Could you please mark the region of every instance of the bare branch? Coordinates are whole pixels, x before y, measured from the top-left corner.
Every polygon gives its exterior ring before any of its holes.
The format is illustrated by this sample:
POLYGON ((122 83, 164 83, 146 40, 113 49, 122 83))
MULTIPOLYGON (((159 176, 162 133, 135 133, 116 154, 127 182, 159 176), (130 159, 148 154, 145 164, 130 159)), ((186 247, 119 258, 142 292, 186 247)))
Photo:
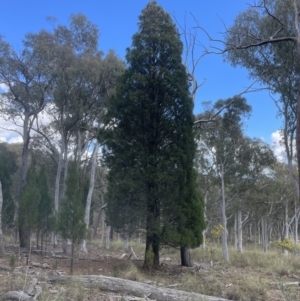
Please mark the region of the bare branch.
POLYGON ((23 134, 22 133, 15 129, 5 127, 1 126, 0 125, 0 129, 6 130, 7 131, 14 132, 18 134, 22 137, 23 137, 23 134))
POLYGON ((264 87, 260 88, 251 89, 258 81, 259 80, 255 80, 249 87, 248 86, 245 90, 238 94, 234 96, 232 100, 225 106, 215 113, 207 118, 206 116, 205 119, 200 119, 195 121, 194 123, 197 124, 206 123, 215 121, 215 117, 216 117, 223 112, 222 111, 232 104, 238 97, 243 95, 244 94, 252 92, 256 92, 264 90, 268 90, 269 88, 264 87))

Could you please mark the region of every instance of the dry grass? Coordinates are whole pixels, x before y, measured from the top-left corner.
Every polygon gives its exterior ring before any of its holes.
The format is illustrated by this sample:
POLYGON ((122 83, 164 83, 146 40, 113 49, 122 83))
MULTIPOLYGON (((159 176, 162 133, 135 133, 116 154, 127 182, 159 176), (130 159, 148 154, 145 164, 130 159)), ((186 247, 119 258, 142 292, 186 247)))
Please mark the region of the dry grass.
MULTIPOLYGON (((89 262, 95 271, 101 270, 100 274, 116 277, 168 287, 175 284, 178 289, 214 296, 226 298, 230 300, 249 301, 295 301, 300 300, 300 287, 293 285, 284 287, 284 283, 300 281, 300 256, 290 255, 285 257, 280 248, 272 247, 268 253, 264 253, 260 250, 248 247, 243 253, 239 253, 233 249, 229 249, 230 262, 224 262, 220 245, 211 245, 205 250, 199 248, 192 250, 195 267, 191 268, 180 267, 180 254, 178 249, 165 248, 160 252, 161 262, 165 263, 157 270, 146 271, 142 269, 142 261, 128 260, 115 260, 123 250, 123 241, 113 241, 110 250, 99 249, 95 246, 96 254, 110 254, 109 258, 103 256, 97 261, 89 262), (103 267, 111 267, 111 273, 104 274, 109 271, 103 267), (103 269, 99 269, 95 264, 102 264, 103 269)), ((61 300, 74 300, 78 301, 93 300, 112 300, 109 294, 97 290, 85 289, 80 285, 74 284, 67 286, 54 286, 42 281, 43 292, 39 299, 40 301, 61 300), (56 291, 55 295, 52 290, 56 291)), ((27 290, 31 277, 26 277, 26 273, 17 274, 1 271, 0 275, 0 293, 12 290, 27 290)), ((130 243, 139 258, 144 258, 144 244, 130 243)), ((77 261, 82 264, 81 271, 85 275, 86 264, 90 261, 77 261)), ((40 269, 39 279, 43 279, 43 273, 40 269)), ((112 298, 117 301, 122 298, 112 298)), ((9 265, 9 259, 5 265, 9 265)), ((21 265, 17 261, 16 266, 21 265)))

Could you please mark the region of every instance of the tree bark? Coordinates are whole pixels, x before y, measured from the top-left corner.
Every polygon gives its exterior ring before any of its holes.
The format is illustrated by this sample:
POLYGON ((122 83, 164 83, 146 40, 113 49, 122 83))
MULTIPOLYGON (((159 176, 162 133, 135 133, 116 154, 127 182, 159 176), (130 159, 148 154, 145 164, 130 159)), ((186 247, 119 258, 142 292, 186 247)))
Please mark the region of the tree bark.
POLYGON ((110 238, 111 226, 107 226, 106 229, 106 242, 105 246, 107 250, 108 249, 110 248, 110 238))
POLYGON ((190 248, 186 247, 182 247, 180 248, 181 256, 181 264, 182 266, 191 267, 193 266, 192 254, 191 253, 190 248))
POLYGON ((237 214, 234 214, 234 247, 236 251, 237 249, 237 240, 238 242, 237 233, 237 214))
POLYGON ((34 300, 34 299, 25 293, 21 291, 9 291, 3 295, 1 299, 4 300, 12 300, 19 301, 30 300, 34 300))
MULTIPOLYGON (((206 223, 207 221, 207 212, 206 214, 207 206, 207 191, 204 198, 204 219, 206 223)), ((205 249, 206 249, 206 238, 207 226, 207 222, 206 224, 206 228, 202 231, 203 239, 202 248, 205 249)))
POLYGON ((125 251, 129 249, 129 236, 127 232, 128 231, 126 231, 123 238, 123 246, 125 251))
MULTIPOLYGON (((63 183, 62 196, 62 200, 64 200, 66 191, 66 185, 68 174, 68 165, 69 161, 68 156, 68 142, 65 136, 64 149, 64 174, 63 183)), ((62 248, 63 254, 66 254, 67 252, 67 240, 65 239, 63 239, 62 248)))
POLYGON ((224 173, 224 167, 222 163, 221 165, 221 223, 224 229, 221 237, 222 245, 222 253, 225 260, 226 261, 228 262, 229 260, 228 246, 227 239, 228 235, 227 228, 227 220, 226 211, 225 192, 224 173))
POLYGON ((296 244, 298 244, 298 225, 299 221, 298 212, 298 206, 296 202, 295 203, 295 219, 294 234, 294 239, 296 244))
MULTIPOLYGON (((59 206, 60 185, 60 181, 61 177, 63 162, 63 156, 65 148, 65 143, 66 143, 64 134, 62 131, 61 144, 57 170, 55 182, 55 188, 54 207, 55 212, 56 216, 58 214, 59 206)), ((52 244, 53 246, 57 246, 57 239, 56 234, 54 231, 52 234, 52 244)))
MULTIPOLYGON (((296 143, 297 153, 298 171, 298 178, 300 182, 300 84, 298 88, 297 99, 297 114, 296 133, 296 143)), ((298 47, 298 61, 300 57, 300 46, 299 44, 300 42, 298 38, 297 49, 298 47)), ((300 195, 299 188, 300 190, 300 185, 298 183, 298 200, 300 195)))
POLYGON ((64 239, 62 241, 62 248, 63 254, 67 254, 67 249, 68 249, 67 245, 67 241, 68 240, 64 239))
POLYGON ((237 239, 238 237, 237 244, 237 251, 239 252, 243 252, 242 237, 242 213, 239 209, 237 215, 237 239))
MULTIPOLYGON (((289 237, 289 228, 288 213, 288 200, 286 200, 285 205, 285 233, 284 237, 287 238, 289 237)), ((286 257, 289 253, 288 250, 284 248, 284 254, 286 257)))
POLYGON ((263 250, 266 254, 268 251, 268 233, 267 218, 265 217, 263 217, 261 221, 261 225, 262 229, 261 234, 262 232, 262 238, 263 250))
POLYGON ((4 242, 2 230, 2 211, 3 199, 2 188, 2 184, 0 180, 0 258, 3 258, 5 254, 4 246, 4 242))
MULTIPOLYGON (((85 212, 84 221, 86 225, 86 229, 88 229, 89 225, 90 217, 90 211, 92 198, 94 187, 95 174, 97 163, 97 156, 99 148, 99 144, 100 143, 96 142, 92 159, 92 164, 90 178, 89 189, 87 197, 85 212)), ((88 251, 86 245, 86 240, 84 239, 82 244, 82 248, 83 252, 87 253, 88 251)))
POLYGON ((76 243, 72 242, 71 251, 71 262, 70 271, 71 275, 73 275, 73 271, 74 259, 74 252, 75 244, 76 243))
POLYGON ((111 277, 102 276, 98 275, 91 275, 87 276, 83 275, 81 276, 61 276, 47 279, 50 283, 66 284, 72 282, 78 282, 87 288, 96 288, 101 290, 117 292, 121 293, 125 293, 141 297, 147 296, 147 298, 152 299, 159 301, 181 301, 196 300, 219 301, 230 301, 227 299, 217 297, 202 295, 200 294, 156 286, 128 280, 111 277))
MULTIPOLYGON (((22 161, 21 166, 21 179, 20 196, 26 185, 26 180, 28 168, 29 143, 30 139, 29 115, 29 112, 25 112, 24 117, 23 138, 23 144, 21 160, 22 161)), ((28 237, 29 235, 22 224, 20 222, 19 225, 19 233, 20 247, 29 249, 28 241, 28 237)), ((18 209, 19 211, 19 207, 18 205, 18 209)))

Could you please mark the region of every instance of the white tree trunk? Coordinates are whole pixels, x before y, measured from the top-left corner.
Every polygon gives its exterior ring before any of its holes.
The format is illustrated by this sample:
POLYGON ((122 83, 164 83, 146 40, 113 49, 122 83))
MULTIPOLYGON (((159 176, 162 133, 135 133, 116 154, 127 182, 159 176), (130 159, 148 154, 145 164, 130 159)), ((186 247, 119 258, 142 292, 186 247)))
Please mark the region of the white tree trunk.
POLYGON ((237 214, 235 214, 234 217, 234 247, 236 251, 237 249, 237 239, 238 241, 237 234, 237 214))
MULTIPOLYGON (((56 216, 58 214, 59 206, 60 185, 60 181, 61 177, 63 162, 63 156, 65 149, 65 138, 63 133, 61 139, 61 144, 59 156, 58 164, 55 182, 54 204, 54 206, 56 216)), ((53 232, 51 242, 53 246, 57 246, 57 237, 55 232, 53 232)))
MULTIPOLYGON (((89 226, 90 215, 90 211, 92 198, 94 188, 95 174, 97 163, 97 156, 99 148, 99 144, 100 143, 96 142, 92 159, 92 164, 90 178, 89 189, 87 197, 85 212, 84 220, 86 227, 87 230, 89 226)), ((88 251, 86 245, 86 241, 84 238, 82 245, 82 249, 86 254, 88 251)))
POLYGON ((108 249, 110 248, 110 240, 111 226, 107 226, 106 229, 106 242, 105 246, 107 250, 108 249))
POLYGON ((268 232, 267 217, 263 217, 261 221, 262 231, 261 230, 262 236, 263 251, 266 253, 268 250, 268 232))
MULTIPOLYGON (((207 206, 207 191, 204 198, 204 219, 206 223, 207 221, 207 212, 206 214, 207 206)), ((206 227, 202 232, 203 237, 202 248, 205 249, 206 249, 206 240, 207 224, 206 227)))
MULTIPOLYGON (((287 238, 289 237, 289 228, 288 213, 288 202, 286 199, 285 206, 285 236, 284 234, 285 238, 287 238)), ((287 249, 284 249, 284 254, 286 257, 289 253, 287 249)))
MULTIPOLYGON (((64 147, 65 147, 64 152, 64 177, 62 193, 62 200, 64 200, 66 191, 66 185, 68 174, 68 165, 69 161, 68 156, 68 145, 67 140, 65 140, 64 147)), ((63 255, 67 253, 67 240, 63 239, 62 246, 63 255)))
POLYGON ((238 238, 237 243, 237 251, 239 252, 243 252, 242 237, 242 213, 239 209, 237 215, 237 240, 238 238))
POLYGON ((0 258, 3 258, 5 254, 4 246, 4 242, 2 230, 2 213, 3 199, 2 188, 2 184, 0 180, 0 258))
POLYGON ((221 197, 222 195, 221 204, 221 223, 224 229, 221 239, 222 243, 222 253, 225 260, 226 261, 228 262, 229 260, 228 246, 227 239, 228 235, 227 226, 226 205, 225 200, 225 192, 224 173, 224 167, 222 163, 221 166, 221 197))
POLYGON ((257 225, 258 237, 258 244, 262 244, 261 232, 260 223, 259 221, 257 225))
POLYGON ((248 235, 248 241, 252 241, 252 224, 249 224, 248 232, 249 230, 248 235))
POLYGON ((106 217, 105 210, 101 210, 101 241, 102 245, 104 244, 105 230, 105 219, 106 217))
POLYGON ((125 251, 129 249, 129 236, 126 232, 123 238, 123 246, 125 251))
POLYGON ((298 205, 296 200, 295 203, 295 218, 294 233, 294 239, 296 244, 298 244, 299 239, 298 238, 298 226, 299 220, 298 209, 298 205))

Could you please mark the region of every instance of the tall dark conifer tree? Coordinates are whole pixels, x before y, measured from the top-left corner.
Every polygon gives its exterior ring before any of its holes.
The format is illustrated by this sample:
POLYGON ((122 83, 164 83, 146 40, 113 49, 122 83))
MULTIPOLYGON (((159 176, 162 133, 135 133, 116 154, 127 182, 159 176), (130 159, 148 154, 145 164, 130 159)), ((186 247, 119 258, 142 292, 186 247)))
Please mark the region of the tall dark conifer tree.
POLYGON ((108 191, 107 195, 108 207, 107 213, 109 222, 116 228, 134 229, 134 227, 144 227, 146 231, 145 267, 150 267, 159 265, 159 250, 161 245, 179 246, 184 249, 196 246, 201 243, 204 224, 203 211, 201 198, 197 191, 193 163, 196 148, 193 129, 193 103, 189 90, 188 77, 181 58, 183 47, 179 34, 169 14, 164 11, 155 1, 150 1, 139 17, 139 30, 133 37, 132 46, 126 50, 127 69, 121 78, 107 114, 107 130, 99 132, 99 140, 106 145, 106 161, 110 170, 108 191))

